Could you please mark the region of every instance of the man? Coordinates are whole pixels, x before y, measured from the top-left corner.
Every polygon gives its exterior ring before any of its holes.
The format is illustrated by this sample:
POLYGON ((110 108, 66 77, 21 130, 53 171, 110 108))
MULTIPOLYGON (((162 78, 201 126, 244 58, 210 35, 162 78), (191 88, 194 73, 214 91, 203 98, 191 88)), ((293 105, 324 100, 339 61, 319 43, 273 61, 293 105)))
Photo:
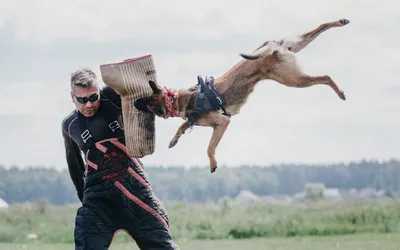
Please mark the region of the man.
POLYGON ((108 86, 102 88, 98 85, 96 75, 92 70, 84 68, 71 74, 71 98, 77 108, 62 121, 62 133, 65 145, 66 159, 71 177, 82 205, 77 212, 74 235, 76 250, 99 249, 108 249, 116 232, 124 230, 135 240, 140 249, 179 249, 172 239, 169 230, 169 219, 166 211, 153 192, 140 162, 127 154, 124 138, 121 102, 120 96, 108 86), (84 165, 83 156, 86 163, 84 165))

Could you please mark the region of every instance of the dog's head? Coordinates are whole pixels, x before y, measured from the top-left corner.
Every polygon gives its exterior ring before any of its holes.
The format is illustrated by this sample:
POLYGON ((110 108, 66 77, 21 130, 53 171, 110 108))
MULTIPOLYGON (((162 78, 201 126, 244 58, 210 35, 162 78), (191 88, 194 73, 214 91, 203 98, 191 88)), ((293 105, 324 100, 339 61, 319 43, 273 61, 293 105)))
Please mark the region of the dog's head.
POLYGON ((137 99, 134 103, 134 105, 137 109, 142 111, 145 112, 150 112, 155 114, 156 116, 165 118, 165 119, 169 117, 169 113, 167 109, 167 105, 165 101, 165 96, 167 93, 158 84, 153 81, 149 81, 149 84, 153 92, 151 96, 145 98, 141 98, 137 99))

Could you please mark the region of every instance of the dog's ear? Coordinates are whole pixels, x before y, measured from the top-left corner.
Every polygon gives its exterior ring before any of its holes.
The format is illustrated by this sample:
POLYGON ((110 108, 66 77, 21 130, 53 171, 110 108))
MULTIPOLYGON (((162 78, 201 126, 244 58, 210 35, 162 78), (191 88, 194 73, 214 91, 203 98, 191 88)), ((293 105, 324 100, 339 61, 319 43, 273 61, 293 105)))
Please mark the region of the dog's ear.
POLYGON ((149 83, 150 86, 153 91, 154 94, 160 94, 162 91, 161 87, 156 83, 155 82, 150 80, 149 83))
POLYGON ((145 112, 150 112, 150 110, 148 108, 146 103, 147 103, 146 99, 141 98, 134 101, 134 106, 139 110, 145 112))

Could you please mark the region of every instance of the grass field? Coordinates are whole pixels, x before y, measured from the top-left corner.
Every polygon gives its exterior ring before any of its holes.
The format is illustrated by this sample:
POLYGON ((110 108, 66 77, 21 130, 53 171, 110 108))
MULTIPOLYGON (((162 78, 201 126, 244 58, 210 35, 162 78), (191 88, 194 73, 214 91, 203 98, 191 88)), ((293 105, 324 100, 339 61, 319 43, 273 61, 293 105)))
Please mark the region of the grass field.
MULTIPOLYGON (((308 249, 329 250, 333 249, 350 250, 400 250, 400 200, 375 200, 351 202, 334 201, 288 204, 290 205, 275 205, 263 203, 246 206, 224 202, 220 204, 191 204, 179 203, 168 206, 170 217, 172 235, 182 250, 235 249, 255 250, 262 249, 289 250, 304 250, 308 249)), ((73 237, 74 223, 77 205, 55 206, 44 203, 12 205, 8 210, 0 212, 0 250, 32 249, 53 250, 73 249, 73 237), (31 234, 38 236, 33 240, 29 239, 31 234)), ((120 233, 115 238, 109 250, 138 249, 135 243, 125 233, 120 233)))
MULTIPOLYGON (((367 250, 400 250, 400 234, 358 234, 356 235, 334 236, 304 237, 282 238, 256 238, 245 240, 203 240, 177 241, 181 250, 229 250, 240 250, 244 249, 251 250, 315 250, 367 250)), ((0 250, 19 250, 23 249, 28 250, 68 250, 73 249, 73 245, 69 244, 24 244, 0 243, 0 250)), ((134 243, 122 243, 118 242, 111 245, 110 250, 134 250, 138 249, 134 243)))
MULTIPOLYGON (((170 217, 172 237, 176 240, 209 240, 248 239, 256 237, 269 237, 320 236, 348 235, 368 233, 400 233, 400 202, 396 200, 373 200, 371 201, 349 202, 329 202, 302 204, 279 205, 265 204, 256 204, 252 206, 243 206, 230 204, 208 205, 192 205, 181 203, 168 206, 170 217)), ((37 234, 39 243, 72 243, 75 218, 77 206, 55 206, 38 203, 12 206, 6 211, 0 213, 0 243, 29 243, 28 234, 37 234)), ((120 242, 130 241, 130 237, 122 236, 120 242)))

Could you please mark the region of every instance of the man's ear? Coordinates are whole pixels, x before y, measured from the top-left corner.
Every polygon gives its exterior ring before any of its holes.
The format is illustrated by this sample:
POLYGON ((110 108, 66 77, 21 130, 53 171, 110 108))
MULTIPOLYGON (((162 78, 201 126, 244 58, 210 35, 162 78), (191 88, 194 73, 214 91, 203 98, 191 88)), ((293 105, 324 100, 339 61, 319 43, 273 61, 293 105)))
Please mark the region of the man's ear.
POLYGON ((141 98, 134 101, 134 106, 139 110, 145 112, 150 112, 150 111, 147 106, 146 101, 145 99, 141 98))
POLYGON ((162 90, 158 85, 158 84, 153 81, 152 82, 150 79, 149 84, 152 89, 154 94, 160 94, 162 90))

